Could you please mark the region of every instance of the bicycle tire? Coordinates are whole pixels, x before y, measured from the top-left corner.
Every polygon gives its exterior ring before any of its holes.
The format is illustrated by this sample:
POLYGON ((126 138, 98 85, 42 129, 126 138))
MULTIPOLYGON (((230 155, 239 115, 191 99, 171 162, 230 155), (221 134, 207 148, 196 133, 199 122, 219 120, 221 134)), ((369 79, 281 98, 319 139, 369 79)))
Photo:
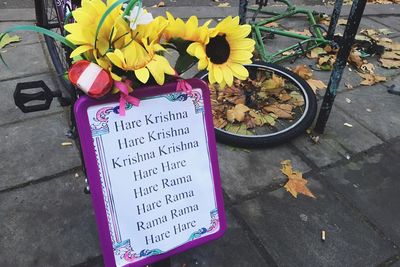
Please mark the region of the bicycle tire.
MULTIPOLYGON (((215 127, 215 133, 218 141, 226 144, 241 147, 262 147, 278 145, 286 142, 304 133, 312 124, 317 113, 317 102, 316 97, 313 91, 306 81, 291 71, 273 63, 268 63, 260 61, 256 61, 252 63, 244 66, 249 69, 251 68, 264 69, 276 73, 298 86, 299 91, 302 93, 306 107, 300 118, 291 126, 280 131, 263 135, 243 135, 237 134, 215 127)), ((207 71, 202 71, 195 75, 195 77, 203 80, 207 80, 207 71)))
MULTIPOLYGON (((62 96, 67 99, 72 103, 76 100, 76 90, 69 81, 64 78, 64 75, 69 68, 71 64, 71 60, 69 59, 69 55, 71 51, 67 48, 61 43, 46 35, 44 37, 47 48, 49 54, 57 76, 59 82, 61 87, 62 96)), ((62 4, 62 1, 52 0, 42 0, 42 9, 38 16, 42 16, 41 18, 37 18, 37 21, 43 21, 44 27, 48 29, 56 32, 62 35, 65 35, 65 32, 63 28, 63 19, 59 15, 55 5, 56 2, 62 4)))

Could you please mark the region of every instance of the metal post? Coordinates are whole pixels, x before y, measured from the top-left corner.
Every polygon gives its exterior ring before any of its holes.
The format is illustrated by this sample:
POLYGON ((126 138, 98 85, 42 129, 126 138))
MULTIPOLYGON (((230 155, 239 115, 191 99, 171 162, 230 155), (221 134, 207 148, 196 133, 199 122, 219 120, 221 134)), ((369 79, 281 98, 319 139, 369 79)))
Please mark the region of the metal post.
POLYGON ((240 24, 245 24, 246 22, 246 17, 248 2, 248 0, 240 0, 239 5, 239 12, 240 24))
POLYGON ((335 33, 335 30, 338 22, 341 11, 342 6, 343 4, 343 0, 336 0, 334 5, 334 9, 332 13, 329 27, 327 35, 327 39, 332 41, 335 33))
POLYGON ((354 0, 351 8, 347 24, 344 32, 342 41, 332 73, 330 77, 329 83, 323 101, 317 121, 314 130, 317 133, 321 134, 323 133, 332 108, 333 104, 336 94, 337 89, 341 80, 344 68, 346 66, 347 60, 349 55, 364 11, 367 0, 354 0))

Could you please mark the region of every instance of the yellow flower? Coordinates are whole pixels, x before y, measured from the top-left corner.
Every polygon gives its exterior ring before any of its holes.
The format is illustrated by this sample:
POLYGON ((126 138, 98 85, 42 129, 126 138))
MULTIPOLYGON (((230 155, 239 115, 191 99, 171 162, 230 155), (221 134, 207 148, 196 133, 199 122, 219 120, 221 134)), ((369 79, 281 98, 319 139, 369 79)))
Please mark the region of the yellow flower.
POLYGON ((107 52, 110 48, 110 45, 118 47, 122 47, 130 40, 129 35, 130 31, 128 23, 122 18, 121 13, 122 15, 121 7, 116 7, 106 18, 99 32, 95 50, 95 38, 96 30, 101 18, 107 9, 109 7, 118 0, 108 0, 106 5, 102 0, 82 0, 81 7, 73 11, 72 14, 76 22, 65 25, 65 29, 70 33, 65 38, 78 46, 71 54, 71 58, 79 55, 85 53, 89 60, 93 61, 95 60, 102 68, 109 69, 111 65, 108 59, 104 57, 107 52))
POLYGON ((198 25, 198 20, 196 16, 191 16, 185 24, 182 19, 178 18, 176 19, 168 12, 166 12, 169 23, 164 32, 164 38, 168 41, 173 38, 180 38, 184 40, 191 41, 207 42, 208 34, 208 26, 212 20, 205 22, 200 28, 198 25))
POLYGON ((233 18, 229 16, 219 23, 215 28, 210 30, 209 35, 209 40, 207 37, 204 42, 198 41, 193 43, 187 48, 187 52, 191 55, 199 58, 198 67, 201 70, 206 68, 209 72, 208 76, 210 83, 218 83, 224 87, 227 83, 230 87, 233 82, 233 77, 236 77, 242 80, 247 78, 249 74, 247 70, 243 65, 251 63, 252 53, 254 49, 255 41, 247 37, 251 30, 250 25, 239 25, 239 17, 233 18))
POLYGON ((145 25, 138 25, 136 30, 132 33, 132 36, 136 38, 135 39, 137 42, 142 43, 143 38, 144 39, 148 40, 148 43, 157 42, 159 42, 162 36, 164 29, 168 26, 168 22, 164 17, 160 16, 158 16, 153 20, 149 23, 145 25))
MULTIPOLYGON (((154 77, 155 81, 160 85, 164 84, 165 74, 173 75, 175 71, 170 65, 167 59, 157 54, 157 52, 166 50, 161 45, 154 41, 148 45, 147 39, 142 39, 143 46, 139 43, 133 40, 127 47, 120 49, 115 49, 115 51, 107 53, 107 56, 114 65, 123 70, 128 71, 133 71, 136 77, 140 82, 145 83, 148 81, 150 74, 154 77)), ((111 73, 115 80, 122 80, 119 76, 114 73, 111 73)))

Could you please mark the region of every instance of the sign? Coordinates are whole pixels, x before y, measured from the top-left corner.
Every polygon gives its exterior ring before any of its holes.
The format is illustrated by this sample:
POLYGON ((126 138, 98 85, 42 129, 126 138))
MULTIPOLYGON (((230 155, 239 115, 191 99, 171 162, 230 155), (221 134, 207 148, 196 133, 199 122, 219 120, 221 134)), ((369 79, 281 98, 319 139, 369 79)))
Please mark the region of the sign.
POLYGON ((75 103, 75 114, 98 227, 105 266, 142 266, 162 259, 222 236, 226 226, 223 208, 222 197, 208 87, 198 79, 187 80, 194 88, 191 96, 175 91, 176 83, 158 87, 138 89, 132 94, 142 100, 138 107, 126 104, 126 116, 120 116, 118 97, 100 101, 84 96, 75 103))

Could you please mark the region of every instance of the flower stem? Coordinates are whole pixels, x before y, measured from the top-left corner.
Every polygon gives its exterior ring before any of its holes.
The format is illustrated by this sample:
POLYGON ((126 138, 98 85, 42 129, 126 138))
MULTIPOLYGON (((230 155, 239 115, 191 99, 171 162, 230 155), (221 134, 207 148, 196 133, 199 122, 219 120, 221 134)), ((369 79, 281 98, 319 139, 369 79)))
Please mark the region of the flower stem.
POLYGON ((136 4, 138 1, 140 5, 141 4, 141 0, 131 0, 125 9, 123 15, 123 17, 128 16, 133 8, 136 4))

